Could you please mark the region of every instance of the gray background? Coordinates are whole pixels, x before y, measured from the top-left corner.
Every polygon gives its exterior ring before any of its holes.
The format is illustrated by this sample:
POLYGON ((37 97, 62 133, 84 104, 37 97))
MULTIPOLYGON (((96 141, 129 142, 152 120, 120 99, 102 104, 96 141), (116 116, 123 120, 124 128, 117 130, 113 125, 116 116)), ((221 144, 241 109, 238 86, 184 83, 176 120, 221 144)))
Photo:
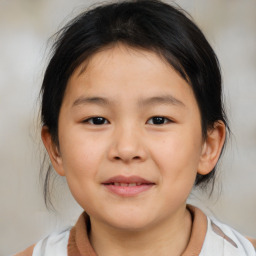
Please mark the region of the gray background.
MULTIPOLYGON (((63 179, 58 179, 54 188, 56 213, 47 211, 44 205, 39 179, 39 170, 43 152, 40 142, 40 130, 38 122, 38 105, 37 98, 43 73, 48 59, 48 50, 51 43, 47 43, 48 38, 70 19, 80 12, 80 10, 97 1, 73 0, 0 0, 0 168, 1 172, 0 189, 0 255, 8 255, 29 246, 53 230, 57 230, 74 223, 81 211, 80 207, 74 202, 63 179)), ((256 0, 176 0, 177 3, 188 11, 205 34, 218 55, 222 67, 226 105, 233 134, 221 163, 215 193, 211 199, 197 192, 192 192, 191 201, 200 206, 207 212, 236 228, 243 233, 256 237, 256 170, 255 166, 256 152, 256 0)))

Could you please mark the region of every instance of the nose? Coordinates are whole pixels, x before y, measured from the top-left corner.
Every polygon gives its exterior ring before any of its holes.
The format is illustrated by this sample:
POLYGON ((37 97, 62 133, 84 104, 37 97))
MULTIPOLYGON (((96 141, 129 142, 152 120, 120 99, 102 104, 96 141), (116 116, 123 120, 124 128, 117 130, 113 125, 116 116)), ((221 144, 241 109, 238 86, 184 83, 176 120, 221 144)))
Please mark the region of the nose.
POLYGON ((110 146, 108 155, 110 160, 113 161, 121 161, 125 163, 129 163, 135 161, 145 161, 147 155, 145 143, 143 141, 143 135, 140 133, 138 128, 129 126, 130 127, 124 127, 117 129, 116 128, 113 132, 113 140, 111 140, 111 146, 110 146))

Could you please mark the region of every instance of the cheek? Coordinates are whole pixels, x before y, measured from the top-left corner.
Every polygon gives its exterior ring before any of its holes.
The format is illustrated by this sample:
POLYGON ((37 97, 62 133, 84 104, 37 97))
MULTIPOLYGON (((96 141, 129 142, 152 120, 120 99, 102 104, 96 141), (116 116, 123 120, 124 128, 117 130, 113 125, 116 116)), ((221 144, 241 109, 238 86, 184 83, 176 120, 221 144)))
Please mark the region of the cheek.
POLYGON ((70 185, 76 182, 76 186, 82 186, 89 183, 97 174, 98 166, 104 154, 104 146, 96 140, 91 136, 85 136, 84 133, 74 132, 70 132, 65 134, 67 136, 63 136, 60 141, 60 147, 63 167, 67 180, 70 185), (73 134, 69 136, 68 134, 73 134))
POLYGON ((82 208, 87 209, 88 205, 93 205, 93 202, 91 202, 91 198, 93 197, 94 183, 97 178, 98 171, 102 156, 103 149, 101 144, 97 144, 92 138, 85 138, 77 133, 76 136, 62 137, 62 144, 61 151, 63 168, 65 172, 66 179, 70 190, 72 194, 76 201, 80 204, 82 208))
POLYGON ((200 141, 197 136, 202 136, 198 133, 184 132, 178 133, 174 133, 169 136, 164 136, 166 137, 158 141, 161 143, 155 143, 154 152, 154 156, 155 160, 159 166, 163 176, 168 176, 168 179, 172 179, 176 181, 180 179, 189 180, 189 178, 193 180, 196 174, 200 158, 201 152, 201 145, 200 141))

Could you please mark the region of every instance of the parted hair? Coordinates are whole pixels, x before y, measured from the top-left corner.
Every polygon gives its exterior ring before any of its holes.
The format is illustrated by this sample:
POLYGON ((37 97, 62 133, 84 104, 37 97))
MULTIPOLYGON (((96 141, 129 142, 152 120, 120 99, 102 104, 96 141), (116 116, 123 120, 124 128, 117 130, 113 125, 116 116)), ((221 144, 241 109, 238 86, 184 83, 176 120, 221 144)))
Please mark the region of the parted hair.
MULTIPOLYGON (((202 136, 206 138, 208 129, 212 128, 216 122, 223 121, 228 131, 228 125, 223 103, 221 74, 218 60, 212 48, 199 28, 191 19, 187 13, 179 7, 175 7, 158 0, 130 0, 107 3, 91 8, 83 12, 71 21, 56 34, 51 57, 45 72, 41 90, 41 118, 42 126, 47 126, 54 142, 58 147, 58 118, 68 80, 78 66, 106 47, 111 47, 118 43, 122 43, 130 47, 151 51, 157 54, 169 63, 192 88, 199 107, 201 116, 202 136)), ((216 167, 207 175, 197 175, 194 186, 208 187, 210 181, 214 184, 216 167)), ((50 165, 46 171, 44 182, 44 192, 45 202, 49 201, 48 189, 52 170, 50 165)))

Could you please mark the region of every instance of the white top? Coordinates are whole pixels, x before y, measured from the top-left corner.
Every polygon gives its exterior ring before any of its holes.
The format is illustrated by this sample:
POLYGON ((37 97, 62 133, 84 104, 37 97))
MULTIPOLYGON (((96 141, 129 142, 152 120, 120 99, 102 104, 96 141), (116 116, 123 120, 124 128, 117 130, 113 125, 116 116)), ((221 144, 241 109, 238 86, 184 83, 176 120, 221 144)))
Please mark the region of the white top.
POLYGON ((33 256, 68 256, 67 253, 67 248, 70 231, 70 229, 63 231, 59 233, 56 232, 39 241, 35 246, 33 252, 33 256))
POLYGON ((200 255, 201 256, 255 256, 256 254, 255 250, 252 244, 243 236, 235 230, 228 226, 212 218, 207 217, 208 220, 207 231, 206 235, 200 255), (224 237, 223 239, 223 235, 225 235, 224 237))
MULTIPOLYGON (((252 245, 246 238, 230 227, 212 218, 207 217, 208 224, 207 225, 207 231, 201 252, 200 252, 199 256, 255 256, 256 254, 254 247, 252 245)), ((70 229, 63 231, 59 233, 54 233, 38 242, 35 247, 33 252, 33 256, 68 256, 67 254, 68 238, 69 240, 70 229)))

